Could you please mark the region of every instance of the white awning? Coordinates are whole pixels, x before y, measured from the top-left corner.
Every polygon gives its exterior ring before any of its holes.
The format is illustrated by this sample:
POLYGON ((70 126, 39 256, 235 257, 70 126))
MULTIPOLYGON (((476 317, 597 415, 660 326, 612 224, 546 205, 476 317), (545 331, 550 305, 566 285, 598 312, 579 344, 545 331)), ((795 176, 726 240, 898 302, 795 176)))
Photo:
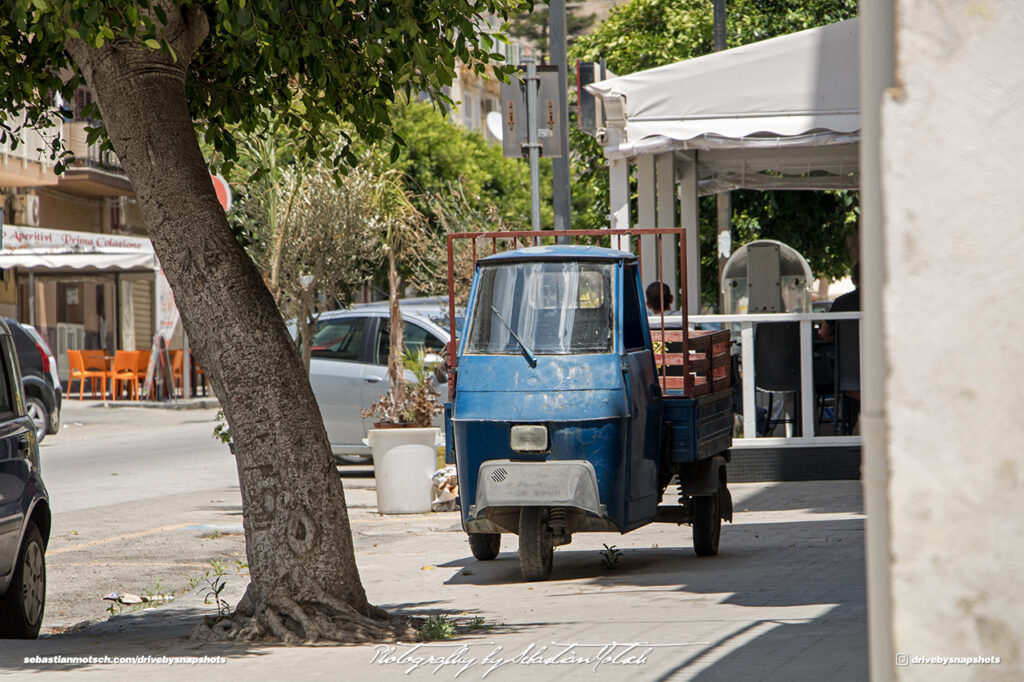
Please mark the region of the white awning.
POLYGON ((672 151, 693 152, 698 164, 703 194, 740 187, 821 189, 832 187, 856 187, 860 125, 858 22, 857 18, 595 83, 586 87, 604 102, 609 142, 604 151, 608 158, 629 158, 672 151))
POLYGON ((3 241, 0 250, 0 268, 9 269, 63 271, 153 271, 159 269, 159 264, 149 239, 138 237, 4 225, 3 230, 3 241))
POLYGON ((860 130, 858 70, 858 19, 854 19, 783 36, 592 84, 587 89, 604 100, 616 96, 624 97, 626 141, 634 144, 649 136, 662 136, 675 140, 688 140, 704 136, 738 139, 746 137, 786 137, 817 131, 849 133, 860 130))

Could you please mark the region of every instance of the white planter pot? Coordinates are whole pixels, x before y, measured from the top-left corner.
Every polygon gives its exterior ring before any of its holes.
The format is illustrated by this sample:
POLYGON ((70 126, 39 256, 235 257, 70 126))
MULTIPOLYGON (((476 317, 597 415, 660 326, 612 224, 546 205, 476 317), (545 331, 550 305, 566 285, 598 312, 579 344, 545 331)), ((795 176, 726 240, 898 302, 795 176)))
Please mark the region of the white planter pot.
POLYGON ((423 513, 431 511, 432 484, 431 477, 435 471, 436 457, 435 443, 440 430, 435 427, 425 428, 401 428, 371 429, 368 434, 368 441, 372 452, 375 475, 378 511, 383 514, 423 513))

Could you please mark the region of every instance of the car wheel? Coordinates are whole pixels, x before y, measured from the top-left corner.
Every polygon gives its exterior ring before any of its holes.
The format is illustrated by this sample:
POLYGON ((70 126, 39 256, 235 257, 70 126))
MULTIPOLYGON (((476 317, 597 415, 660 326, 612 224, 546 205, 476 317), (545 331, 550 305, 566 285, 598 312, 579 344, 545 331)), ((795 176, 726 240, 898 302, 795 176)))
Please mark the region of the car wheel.
POLYGON ((34 523, 29 523, 20 549, 12 580, 6 593, 0 597, 0 638, 33 639, 37 637, 40 629, 45 603, 46 576, 45 571, 44 545, 40 532, 34 523))
POLYGON ((49 415, 45 405, 38 397, 26 396, 26 413, 31 419, 33 423, 37 441, 41 443, 47 432, 47 428, 49 421, 49 415))

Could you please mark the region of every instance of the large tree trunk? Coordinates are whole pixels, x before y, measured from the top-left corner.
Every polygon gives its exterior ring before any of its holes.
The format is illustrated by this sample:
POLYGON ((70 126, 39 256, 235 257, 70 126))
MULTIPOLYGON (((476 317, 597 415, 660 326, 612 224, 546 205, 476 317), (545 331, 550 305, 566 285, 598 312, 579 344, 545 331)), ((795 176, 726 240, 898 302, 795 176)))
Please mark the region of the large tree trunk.
POLYGON ((185 68, 208 29, 203 11, 164 3, 169 17, 164 33, 177 52, 177 63, 165 54, 120 41, 95 49, 73 40, 67 47, 97 99, 108 134, 134 188, 156 252, 171 285, 189 339, 225 411, 235 443, 251 582, 234 618, 196 635, 253 638, 270 636, 287 641, 326 639, 349 641, 408 634, 404 624, 369 604, 358 575, 341 481, 334 466, 326 432, 299 354, 261 277, 232 234, 214 192, 206 163, 201 153, 186 101, 185 68))

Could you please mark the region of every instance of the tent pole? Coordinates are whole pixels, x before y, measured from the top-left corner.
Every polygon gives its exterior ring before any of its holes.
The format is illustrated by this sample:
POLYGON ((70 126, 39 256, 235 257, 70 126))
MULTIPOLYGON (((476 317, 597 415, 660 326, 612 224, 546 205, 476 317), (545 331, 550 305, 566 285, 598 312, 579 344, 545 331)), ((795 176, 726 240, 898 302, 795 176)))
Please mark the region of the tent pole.
MULTIPOLYGON (((628 229, 630 225, 630 209, 629 162, 626 158, 615 158, 609 160, 609 216, 611 229, 628 229)), ((628 238, 616 236, 612 238, 611 247, 624 251, 632 251, 628 238)))
POLYGON ((115 325, 115 349, 135 350, 134 348, 128 349, 125 345, 122 337, 121 302, 121 281, 120 272, 114 272, 114 279, 115 325))
MULTIPOLYGON (((679 226, 676 216, 675 191, 675 162, 673 152, 655 155, 657 193, 656 198, 657 207, 656 211, 657 219, 656 228, 675 228, 679 226)), ((661 257, 662 281, 668 285, 673 293, 675 306, 680 306, 679 295, 680 290, 678 257, 679 251, 678 237, 674 235, 663 235, 662 240, 661 257)))
POLYGON ((680 205, 680 226, 686 230, 686 250, 687 258, 686 269, 687 309, 692 316, 700 313, 700 259, 699 236, 699 204, 696 153, 693 158, 686 158, 680 164, 678 197, 680 205))
MULTIPOLYGON (((636 157, 637 199, 637 228, 656 228, 656 193, 655 160, 654 155, 644 154, 636 157)), ((659 238, 654 235, 644 235, 639 237, 641 262, 644 266, 641 272, 641 281, 644 288, 658 279, 657 264, 657 242, 659 238)))

